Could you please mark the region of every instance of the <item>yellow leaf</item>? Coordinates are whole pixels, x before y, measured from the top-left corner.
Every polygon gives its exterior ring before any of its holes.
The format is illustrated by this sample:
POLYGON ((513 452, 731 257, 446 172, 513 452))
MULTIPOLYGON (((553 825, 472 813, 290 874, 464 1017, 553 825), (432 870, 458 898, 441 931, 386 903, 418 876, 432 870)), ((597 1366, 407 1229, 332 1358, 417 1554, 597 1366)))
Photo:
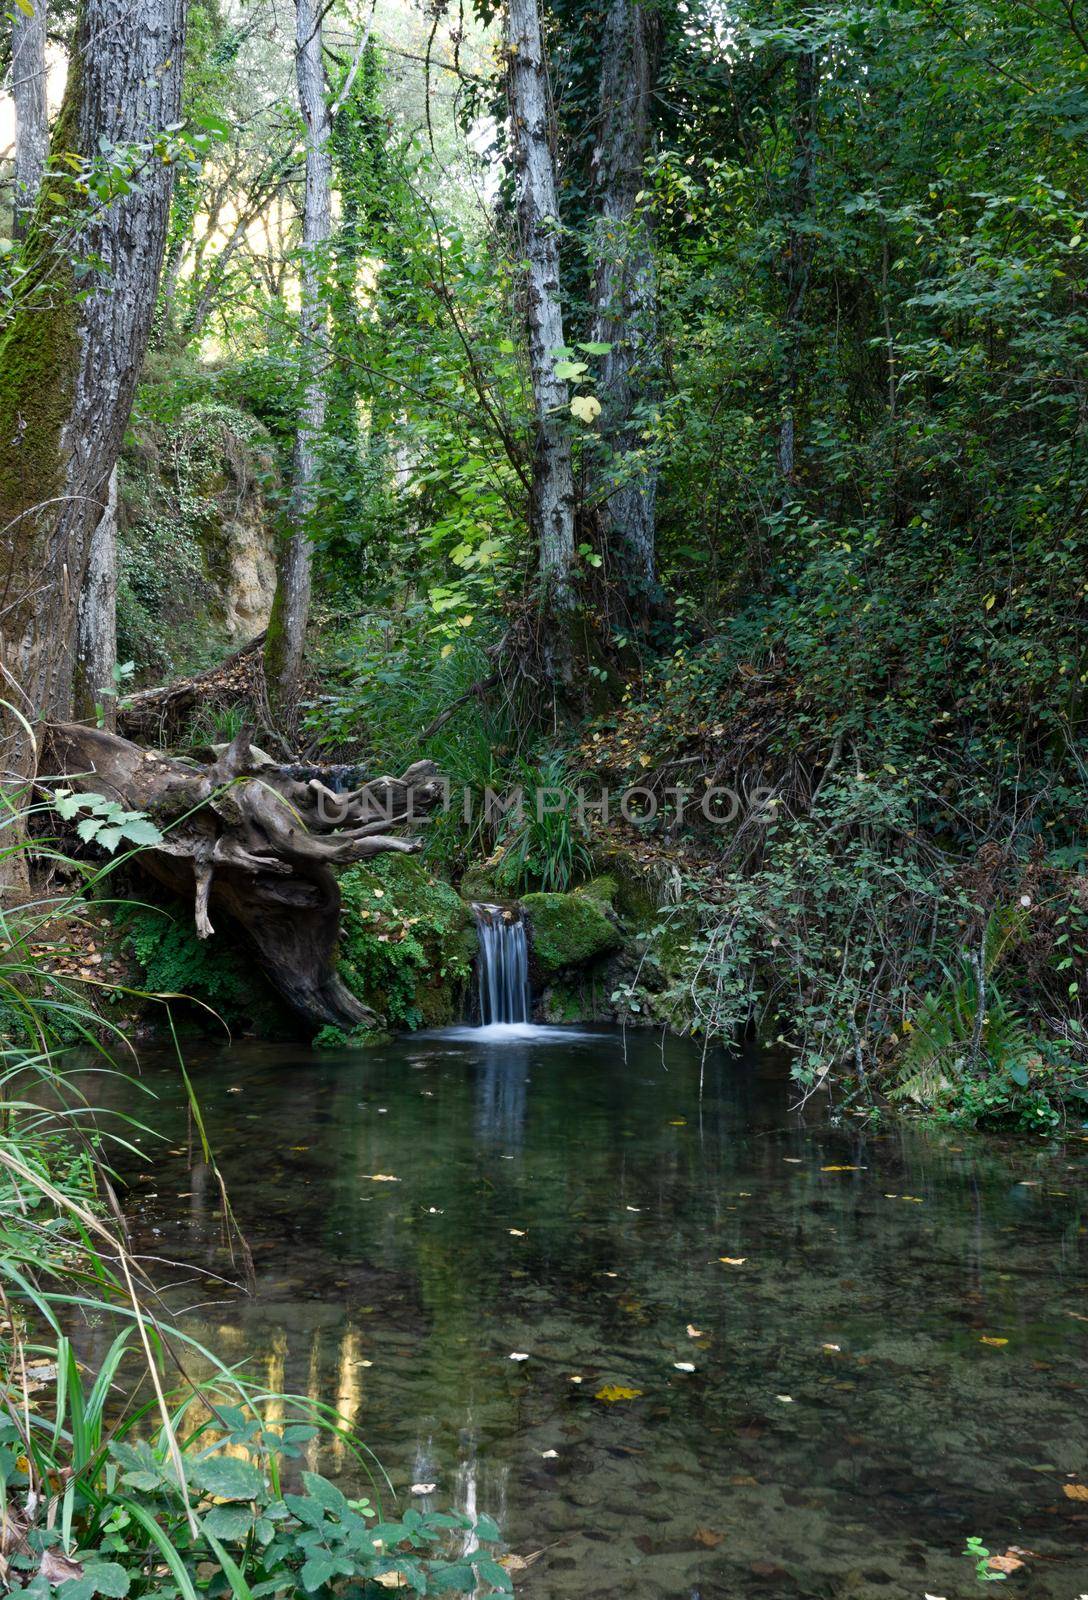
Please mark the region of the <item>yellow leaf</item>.
POLYGON ((740 1265, 745 1263, 746 1258, 732 1258, 725 1256, 718 1258, 722 1263, 732 1265, 740 1265))
POLYGON ((599 400, 593 396, 579 396, 570 402, 570 411, 573 416, 587 425, 592 424, 600 414, 602 408, 599 400))
POLYGON ((393 1175, 381 1173, 377 1173, 369 1175, 370 1181, 381 1182, 397 1182, 401 1180, 393 1175))
POLYGON ((23 15, 29 18, 33 18, 35 14, 34 8, 29 2, 29 0, 15 0, 16 5, 23 15))
POLYGON ((859 1167, 850 1165, 828 1165, 822 1167, 820 1171, 827 1172, 845 1172, 863 1170, 859 1167))
POLYGON ((652 757, 645 754, 640 754, 639 758, 639 765, 645 769, 652 765, 652 757))
POLYGON ((453 644, 447 644, 442 647, 440 654, 441 659, 447 659, 453 652, 453 644))
POLYGON ((638 1389, 613 1384, 604 1386, 596 1392, 595 1398, 609 1404, 639 1398, 644 1392, 638 1389))
POLYGON ((1008 1344, 1008 1338, 989 1336, 981 1336, 980 1341, 986 1345, 996 1347, 1001 1347, 1008 1344))
POLYGON ((1083 1502, 1088 1502, 1088 1486, 1074 1483, 1063 1485, 1063 1492, 1065 1496, 1073 1500, 1083 1502))
POLYGON ((988 611, 992 609, 996 602, 996 595, 992 594, 987 596, 984 603, 985 610, 988 611))

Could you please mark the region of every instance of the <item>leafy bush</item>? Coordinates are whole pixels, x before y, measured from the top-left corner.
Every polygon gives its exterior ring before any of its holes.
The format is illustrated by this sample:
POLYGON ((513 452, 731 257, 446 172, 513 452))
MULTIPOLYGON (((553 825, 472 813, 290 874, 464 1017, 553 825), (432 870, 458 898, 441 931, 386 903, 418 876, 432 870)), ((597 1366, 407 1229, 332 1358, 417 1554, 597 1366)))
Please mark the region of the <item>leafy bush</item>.
POLYGON ((394 1024, 414 1029, 449 1022, 459 1014, 462 995, 470 975, 475 939, 467 906, 448 884, 433 876, 419 858, 390 853, 348 870, 340 881, 343 898, 340 974, 355 994, 394 1024))
POLYGON ((155 995, 187 997, 210 1009, 229 1025, 238 1025, 262 1018, 283 1024, 288 1022, 282 1004, 262 978, 252 959, 238 950, 221 930, 209 941, 198 940, 190 916, 183 911, 149 906, 124 905, 117 914, 124 945, 141 969, 143 987, 155 995))

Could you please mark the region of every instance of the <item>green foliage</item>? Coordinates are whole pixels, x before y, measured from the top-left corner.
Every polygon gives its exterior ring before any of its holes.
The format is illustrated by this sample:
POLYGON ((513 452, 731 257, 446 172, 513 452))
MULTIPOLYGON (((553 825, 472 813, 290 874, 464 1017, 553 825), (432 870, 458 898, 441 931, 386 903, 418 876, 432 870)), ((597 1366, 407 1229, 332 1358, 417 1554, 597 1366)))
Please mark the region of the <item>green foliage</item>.
POLYGON ((339 971, 350 990, 394 1025, 411 1028, 449 1023, 460 1014, 462 997, 470 976, 475 940, 468 907, 448 884, 433 876, 419 858, 389 853, 350 869, 341 880, 343 907, 339 971))
POLYGON ((504 810, 494 830, 494 879, 501 891, 517 893, 533 888, 562 893, 587 874, 592 866, 585 831, 578 821, 576 786, 571 782, 564 754, 555 751, 543 754, 537 763, 522 757, 504 772, 505 797, 520 793, 521 805, 504 810))
POLYGON ((250 955, 231 945, 222 932, 206 942, 197 938, 190 916, 183 910, 126 905, 116 913, 125 946, 141 970, 141 987, 156 995, 187 997, 204 1007, 229 1026, 260 1022, 264 1028, 287 1025, 283 1009, 257 971, 250 955))

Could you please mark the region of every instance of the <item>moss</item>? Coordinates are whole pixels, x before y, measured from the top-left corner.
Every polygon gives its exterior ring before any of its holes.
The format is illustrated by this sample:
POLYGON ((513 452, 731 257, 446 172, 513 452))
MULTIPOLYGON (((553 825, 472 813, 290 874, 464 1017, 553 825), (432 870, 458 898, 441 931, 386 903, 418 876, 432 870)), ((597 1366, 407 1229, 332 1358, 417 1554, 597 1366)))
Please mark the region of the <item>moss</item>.
POLYGON ((312 1040, 312 1048, 317 1049, 361 1049, 378 1047, 390 1043, 393 1036, 381 1028, 358 1028, 349 1033, 333 1025, 325 1025, 312 1040))
POLYGON ((569 894, 539 893, 525 896, 518 902, 529 923, 532 949, 537 967, 544 976, 587 963, 615 948, 619 942, 619 934, 608 916, 601 900, 592 894, 577 891, 569 894))
POLYGON ((394 1024, 412 1029, 444 1025, 459 1017, 477 942, 469 907, 449 884, 435 877, 418 857, 388 853, 349 870, 340 881, 343 899, 339 974, 357 998, 394 1024))

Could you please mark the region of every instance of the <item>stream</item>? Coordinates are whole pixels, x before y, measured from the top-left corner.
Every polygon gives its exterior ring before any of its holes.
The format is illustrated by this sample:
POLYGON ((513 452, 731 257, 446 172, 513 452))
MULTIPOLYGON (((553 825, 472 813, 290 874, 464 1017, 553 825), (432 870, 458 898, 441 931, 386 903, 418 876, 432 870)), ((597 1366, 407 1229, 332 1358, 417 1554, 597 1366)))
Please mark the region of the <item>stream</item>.
MULTIPOLYGON (((318 1053, 284 1046, 201 1047, 186 1058, 212 1143, 257 1267, 256 1295, 198 1283, 186 1327, 269 1384, 334 1404, 376 1454, 400 1493, 433 1482, 429 1504, 492 1514, 517 1553, 544 1552, 516 1583, 527 1596, 775 1600, 796 1596, 964 1597, 980 1592, 963 1540, 1031 1550, 1009 1591, 1074 1600, 1088 1589, 1088 1501, 1064 1493, 1088 1476, 1088 1243, 1083 1208, 1088 1139, 998 1141, 896 1120, 874 1131, 831 1121, 821 1100, 796 1113, 784 1063, 766 1054, 731 1055, 639 1033, 520 1028, 409 1036, 367 1052, 318 1053)), ((136 1249, 229 1274, 216 1182, 188 1154, 187 1114, 175 1062, 149 1057, 141 1072, 167 1143, 142 1136, 148 1166, 124 1165, 136 1249)), ((369 1488, 335 1438, 311 1462, 347 1488, 369 1488)), ((130 1090, 96 1076, 92 1094, 141 1115, 130 1090)))

